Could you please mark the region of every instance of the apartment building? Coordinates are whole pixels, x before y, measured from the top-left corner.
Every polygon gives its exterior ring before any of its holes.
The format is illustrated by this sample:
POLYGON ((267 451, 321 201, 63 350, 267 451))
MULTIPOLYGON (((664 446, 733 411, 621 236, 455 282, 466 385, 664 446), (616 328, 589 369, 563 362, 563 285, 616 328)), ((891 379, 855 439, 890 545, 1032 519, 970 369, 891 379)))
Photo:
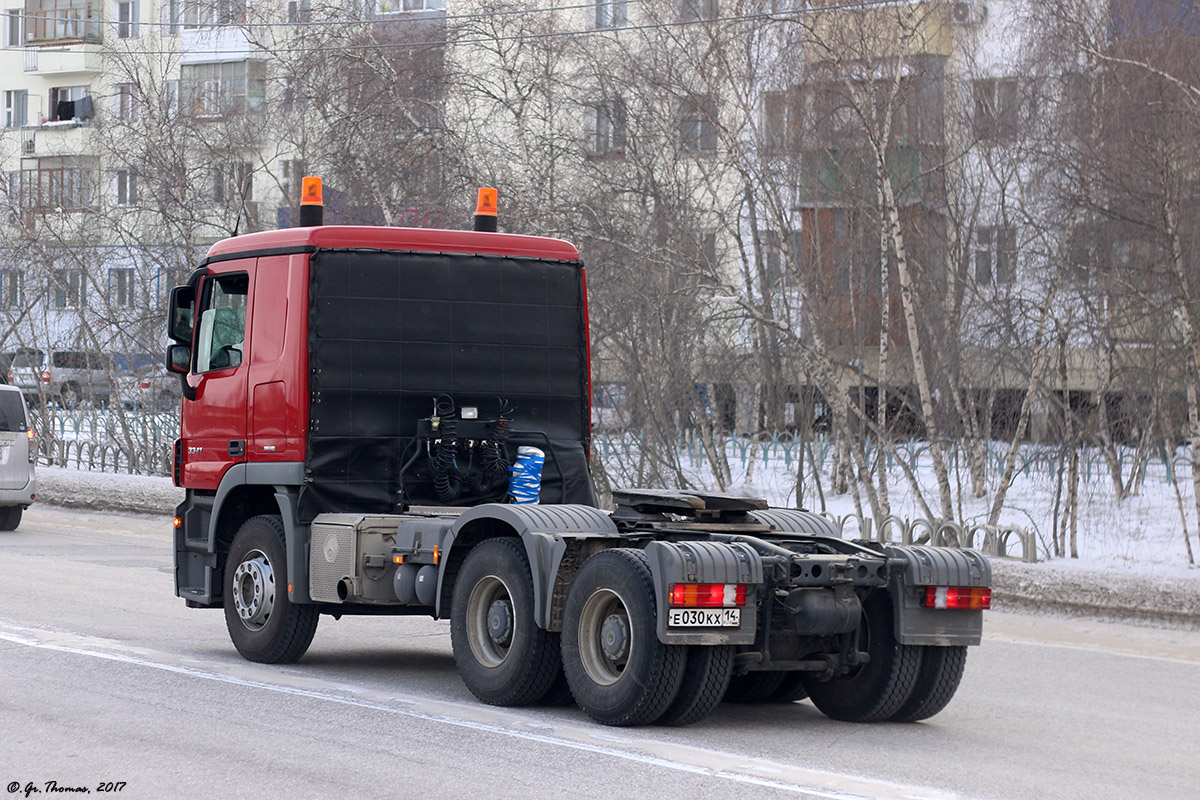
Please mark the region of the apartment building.
MULTIPOLYGON (((385 49, 415 38, 432 44, 420 51, 434 73, 440 56, 445 0, 406 0, 359 3, 262 2, 252 0, 28 0, 4 9, 0 72, 3 112, 0 134, 0 193, 6 213, 0 227, 0 352, 26 347, 83 347, 103 353, 144 352, 159 347, 161 303, 168 288, 183 279, 208 244, 226 236, 291 222, 305 165, 328 169, 339 148, 362 147, 327 135, 356 112, 408 95, 385 83, 386 74, 361 58, 359 72, 343 67, 348 55, 373 44, 385 49)), ((380 204, 346 168, 330 180, 330 221, 384 222, 380 204)), ((427 221, 432 212, 410 194, 387 222, 427 221)), ((436 109, 441 97, 422 84, 408 91, 432 94, 424 104, 436 109)), ((412 57, 394 67, 411 75, 412 57)))
MULTIPOLYGON (((479 0, 162 0, 27 0, 3 11, 1 171, 8 213, 0 246, 0 307, 7 331, 0 345, 87 340, 99 349, 155 346, 161 297, 211 241, 233 233, 290 223, 299 176, 310 170, 328 178, 331 220, 393 224, 452 224, 473 184, 499 185, 505 225, 578 241, 592 262, 598 405, 617 408, 631 396, 630 373, 647 369, 663 377, 658 392, 688 397, 732 429, 811 425, 822 394, 853 391, 873 411, 884 397, 898 420, 916 401, 912 333, 927 337, 931 381, 942 391, 967 396, 998 434, 1012 430, 1015 409, 1029 388, 1038 303, 1065 260, 1079 277, 1056 285, 1051 321, 1066 332, 1061 363, 1038 379, 1078 408, 1125 395, 1148 367, 1144 338, 1165 328, 1127 310, 1102 349, 1085 321, 1130 304, 1115 283, 1097 283, 1098 265, 1161 260, 1162 248, 1124 234, 1111 220, 1055 215, 1064 188, 1040 143, 1063 93, 1097 86, 1086 65, 1034 64, 1029 3, 996 1, 814 4, 799 0, 605 0, 565 5, 479 0), (906 318, 898 244, 919 319, 906 318), (830 355, 828 365, 813 362, 813 345, 830 355)), ((1131 18, 1166 18, 1134 4, 1131 18)), ((1107 3, 1096 3, 1096 19, 1111 17, 1107 3)))

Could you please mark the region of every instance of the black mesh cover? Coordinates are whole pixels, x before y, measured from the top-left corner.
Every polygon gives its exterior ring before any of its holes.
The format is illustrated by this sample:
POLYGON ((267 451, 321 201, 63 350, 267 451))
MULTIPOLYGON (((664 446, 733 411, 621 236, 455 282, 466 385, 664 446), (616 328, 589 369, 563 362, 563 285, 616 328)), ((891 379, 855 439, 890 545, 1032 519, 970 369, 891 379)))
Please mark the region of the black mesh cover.
MULTIPOLYGON (((311 256, 309 327, 310 428, 308 433, 307 478, 300 500, 302 522, 324 511, 383 513, 395 511, 401 482, 400 469, 417 449, 413 439, 419 420, 433 414, 435 397, 448 394, 456 407, 477 406, 481 420, 497 415, 504 403, 511 409, 510 451, 525 443, 547 450, 541 501, 596 504, 588 469, 588 372, 580 263, 511 257, 354 250, 322 250, 311 256)), ((420 488, 406 481, 407 500, 413 504, 441 504, 435 496, 420 496, 420 488)))

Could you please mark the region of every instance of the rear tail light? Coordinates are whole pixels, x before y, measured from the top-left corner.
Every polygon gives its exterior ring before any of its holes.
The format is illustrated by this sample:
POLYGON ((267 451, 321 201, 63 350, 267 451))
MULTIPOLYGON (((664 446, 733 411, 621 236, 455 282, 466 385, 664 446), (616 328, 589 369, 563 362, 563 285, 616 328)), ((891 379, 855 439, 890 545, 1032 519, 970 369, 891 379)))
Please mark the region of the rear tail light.
POLYGON ((734 584, 672 584, 670 588, 669 603, 672 607, 740 607, 746 604, 746 585, 734 584))
POLYGON ((27 450, 29 463, 34 463, 36 460, 36 452, 35 435, 34 430, 28 428, 27 432, 28 446, 27 450))
POLYGON ((51 383, 51 375, 49 371, 43 371, 41 374, 41 381, 45 383, 51 383))
POLYGON ((937 587, 931 586, 926 588, 922 604, 925 608, 942 609, 977 610, 986 610, 991 608, 992 588, 971 587, 937 587))

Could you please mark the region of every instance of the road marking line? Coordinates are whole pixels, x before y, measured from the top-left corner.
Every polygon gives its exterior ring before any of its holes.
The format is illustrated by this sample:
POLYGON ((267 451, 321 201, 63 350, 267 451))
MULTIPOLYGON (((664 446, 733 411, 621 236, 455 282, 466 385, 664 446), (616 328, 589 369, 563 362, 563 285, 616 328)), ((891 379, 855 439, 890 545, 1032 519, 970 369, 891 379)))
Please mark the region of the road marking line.
MULTIPOLYGON (((255 665, 237 665, 236 669, 255 676, 246 678, 220 671, 230 665, 135 648, 99 638, 65 632, 22 627, 0 622, 0 641, 174 673, 179 675, 361 708, 615 758, 650 766, 831 800, 951 800, 959 795, 941 790, 783 764, 731 753, 649 740, 643 744, 678 754, 678 759, 610 747, 582 740, 588 738, 626 742, 632 747, 644 746, 636 740, 603 734, 595 731, 514 719, 512 712, 445 701, 406 698, 388 693, 347 686, 339 687, 342 691, 362 695, 383 695, 383 702, 363 697, 349 697, 329 691, 267 681, 297 677, 255 665), (512 724, 556 730, 556 735, 512 728, 512 724), (777 778, 760 777, 737 770, 751 770, 779 774, 777 778)), ((327 681, 300 679, 302 683, 323 684, 327 681)))

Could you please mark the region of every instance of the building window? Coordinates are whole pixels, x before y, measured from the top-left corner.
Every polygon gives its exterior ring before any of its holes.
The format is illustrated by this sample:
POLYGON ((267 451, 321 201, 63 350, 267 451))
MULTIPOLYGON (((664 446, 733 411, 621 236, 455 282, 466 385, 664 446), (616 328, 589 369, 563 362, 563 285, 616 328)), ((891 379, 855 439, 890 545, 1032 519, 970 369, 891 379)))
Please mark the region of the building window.
POLYGON ((23 302, 22 297, 22 272, 13 269, 0 270, 0 307, 12 308, 21 306, 23 302))
POLYGON ((628 22, 627 0, 595 0, 595 28, 615 28, 624 27, 628 22))
POLYGON ((37 168, 23 171, 20 180, 24 207, 40 211, 69 211, 90 208, 93 204, 93 182, 95 178, 94 161, 77 157, 45 158, 40 160, 37 168))
POLYGON ((89 86, 71 86, 69 87, 58 87, 50 89, 49 98, 50 121, 90 120, 93 116, 93 105, 89 86))
POLYGON ((405 12, 439 10, 445 10, 445 0, 378 0, 376 7, 378 14, 391 14, 405 12))
POLYGON ((131 83, 122 83, 115 86, 116 95, 114 105, 117 119, 121 121, 133 121, 137 119, 140 105, 138 87, 131 83))
POLYGON ((25 126, 28 120, 27 116, 28 108, 28 90, 5 90, 4 95, 3 120, 5 128, 16 128, 25 126))
POLYGON ((229 162, 215 165, 211 170, 212 182, 212 196, 214 204, 219 205, 245 204, 253 199, 253 169, 251 163, 239 162, 229 162))
POLYGON ((130 268, 109 269, 109 296, 113 306, 126 307, 134 305, 134 270, 130 268))
POLYGON ((116 203, 120 206, 127 206, 136 204, 138 200, 138 194, 137 175, 135 171, 127 169, 117 169, 116 174, 116 203))
POLYGON ((28 0, 24 8, 26 34, 25 43, 32 43, 97 41, 101 40, 101 22, 104 17, 101 0, 28 0))
POLYGON ((800 148, 802 125, 804 93, 798 86, 786 91, 765 92, 762 98, 762 133, 763 143, 768 153, 777 155, 798 152, 800 148))
POLYGON ((618 98, 609 102, 600 104, 589 109, 590 145, 590 153, 596 156, 619 155, 624 153, 627 140, 627 111, 623 100, 618 98))
POLYGON ((311 21, 311 0, 288 0, 285 12, 285 19, 288 24, 299 24, 311 21))
POLYGON ((709 154, 717 151, 717 130, 715 122, 715 104, 711 97, 702 96, 690 98, 682 103, 680 111, 680 132, 682 148, 687 152, 709 154))
POLYGON ((51 296, 54 308, 78 308, 84 305, 86 298, 86 283, 83 269, 61 269, 54 271, 52 279, 51 296))
POLYGON ((307 106, 307 98, 303 83, 295 76, 283 76, 282 83, 282 92, 281 102, 283 110, 288 112, 305 110, 307 106))
POLYGON ((181 69, 181 80, 185 107, 192 116, 209 117, 241 113, 247 110, 263 108, 265 100, 265 74, 263 61, 247 61, 183 65, 181 69))
POLYGON ((975 232, 975 246, 973 250, 973 262, 975 281, 978 286, 984 286, 996 284, 1011 284, 1015 278, 1016 256, 1016 229, 1012 226, 978 227, 975 232))
POLYGON ((24 46, 25 31, 24 18, 24 7, 6 10, 4 21, 4 46, 11 48, 24 46))
POLYGON ((682 0, 680 8, 680 21, 714 20, 718 15, 718 0, 682 0))
POLYGON ((974 131, 976 139, 986 142, 1007 141, 1015 138, 1018 128, 1018 116, 1019 106, 1018 83, 1016 78, 973 80, 974 112, 974 131))
POLYGON ((247 21, 247 0, 167 0, 170 18, 169 33, 178 33, 180 28, 191 29, 240 24, 247 21))
POLYGON ((139 34, 140 3, 136 0, 130 2, 117 2, 117 38, 124 39, 137 38, 139 34))
POLYGON ((294 159, 282 161, 281 178, 281 186, 284 204, 290 207, 298 205, 300 197, 301 183, 305 173, 305 164, 303 160, 294 159))
POLYGON ((174 118, 178 116, 181 107, 180 92, 180 82, 177 80, 170 80, 165 82, 164 87, 164 91, 162 96, 163 110, 164 115, 168 118, 174 118))
POLYGON ((798 283, 797 278, 801 270, 801 236, 799 231, 790 232, 784 237, 778 231, 766 230, 759 232, 759 242, 763 252, 763 264, 768 290, 776 290, 794 288, 798 283))

